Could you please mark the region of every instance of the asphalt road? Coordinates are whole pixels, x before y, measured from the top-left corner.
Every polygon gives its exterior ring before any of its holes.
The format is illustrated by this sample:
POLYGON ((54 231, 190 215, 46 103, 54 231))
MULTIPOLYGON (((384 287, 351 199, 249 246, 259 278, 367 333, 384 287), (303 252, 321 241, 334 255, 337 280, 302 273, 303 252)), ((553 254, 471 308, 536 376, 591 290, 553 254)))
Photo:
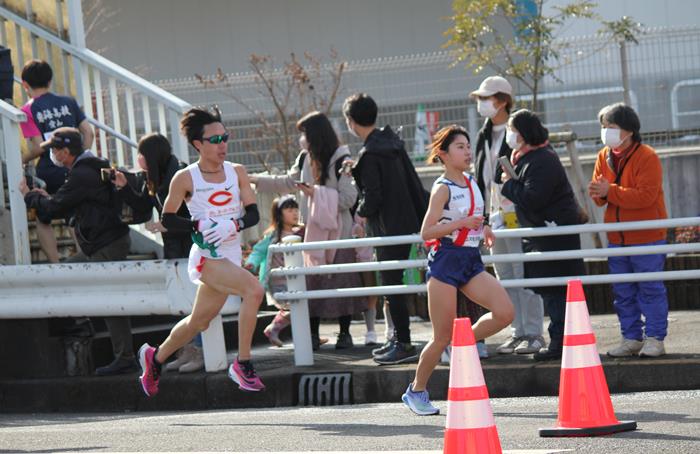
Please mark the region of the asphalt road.
MULTIPOLYGON (((198 412, 96 414, 0 414, 0 452, 181 451, 297 451, 441 451, 445 416, 416 417, 400 404, 373 404, 342 407, 314 408, 283 408, 259 410, 233 410, 198 412)), ((639 430, 605 437, 586 438, 543 439, 538 436, 538 427, 551 427, 556 419, 557 399, 552 397, 491 399, 503 449, 512 452, 524 453, 528 452, 625 453, 700 453, 700 391, 684 391, 614 395, 613 402, 619 420, 637 420, 639 430)), ((444 414, 446 402, 436 402, 444 414)))

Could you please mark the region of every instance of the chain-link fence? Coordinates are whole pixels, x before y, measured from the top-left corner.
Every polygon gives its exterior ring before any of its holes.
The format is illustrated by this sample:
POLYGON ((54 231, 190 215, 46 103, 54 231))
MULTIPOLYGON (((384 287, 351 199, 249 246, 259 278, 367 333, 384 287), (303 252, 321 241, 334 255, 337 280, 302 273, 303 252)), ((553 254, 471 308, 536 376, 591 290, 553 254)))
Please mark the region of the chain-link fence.
MULTIPOLYGON (((452 67, 452 56, 446 51, 432 53, 350 62, 344 75, 340 94, 331 117, 345 141, 356 151, 360 144, 347 134, 340 110, 343 97, 359 91, 366 92, 373 96, 380 106, 379 125, 403 126, 402 134, 409 150, 413 150, 416 125, 416 113, 420 105, 426 112, 436 112, 439 125, 459 122, 475 134, 481 123, 473 101, 468 98, 468 92, 477 88, 482 79, 491 73, 487 70, 476 76, 461 66, 452 67)), ((645 29, 637 44, 627 44, 630 95, 632 104, 640 114, 645 141, 656 147, 696 145, 700 143, 700 27, 645 29)), ((579 137, 578 150, 593 151, 599 148, 597 113, 601 107, 623 99, 619 45, 606 36, 590 36, 566 40, 570 48, 561 56, 570 63, 556 71, 556 78, 547 78, 539 96, 541 115, 551 131, 573 130, 579 137)), ((207 88, 195 77, 187 79, 157 82, 161 87, 195 105, 218 104, 224 112, 226 122, 234 137, 229 145, 233 160, 246 164, 254 171, 262 168, 254 153, 269 153, 272 148, 272 140, 256 133, 256 122, 244 108, 215 88, 207 88)), ((257 83, 253 74, 229 74, 228 79, 235 94, 255 109, 272 114, 273 105, 257 83)), ((529 100, 529 95, 517 97, 520 102, 529 100)))

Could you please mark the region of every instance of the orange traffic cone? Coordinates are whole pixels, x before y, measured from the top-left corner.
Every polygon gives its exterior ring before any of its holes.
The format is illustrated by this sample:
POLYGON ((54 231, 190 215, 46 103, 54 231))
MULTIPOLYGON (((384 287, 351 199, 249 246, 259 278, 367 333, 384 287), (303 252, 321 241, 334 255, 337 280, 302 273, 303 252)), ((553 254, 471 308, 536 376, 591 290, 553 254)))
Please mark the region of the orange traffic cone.
POLYGON ((470 319, 466 318, 454 319, 449 382, 446 427, 444 441, 444 454, 465 453, 492 454, 502 453, 500 442, 491 408, 472 329, 470 319))
POLYGON ((591 436, 604 435, 636 429, 636 421, 618 421, 615 416, 606 380, 597 349, 595 337, 591 325, 581 280, 569 280, 568 285, 562 362, 560 375, 558 427, 538 430, 541 437, 576 436, 591 436))

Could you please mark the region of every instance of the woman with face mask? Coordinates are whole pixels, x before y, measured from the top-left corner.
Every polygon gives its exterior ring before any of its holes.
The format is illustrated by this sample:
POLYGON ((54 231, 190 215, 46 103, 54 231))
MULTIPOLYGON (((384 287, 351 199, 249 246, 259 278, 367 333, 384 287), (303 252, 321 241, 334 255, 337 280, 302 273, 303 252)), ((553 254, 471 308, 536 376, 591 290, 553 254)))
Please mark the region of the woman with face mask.
MULTIPOLYGON (((486 121, 477 136, 474 158, 475 175, 480 191, 484 195, 486 212, 493 230, 519 227, 513 202, 501 194, 502 183, 501 178, 502 170, 497 158, 504 156, 510 160, 512 149, 505 140, 507 122, 513 105, 512 86, 504 77, 493 76, 485 79, 477 90, 470 93, 470 97, 477 100, 477 111, 486 121)), ((511 336, 495 350, 501 354, 530 354, 538 352, 545 344, 542 334, 543 320, 543 303, 539 295, 528 289, 510 287, 507 291, 515 308, 515 315, 511 328, 511 336)), ((521 279, 525 271, 521 263, 495 263, 494 268, 499 279, 521 279)), ((490 250, 492 254, 522 253, 521 242, 519 238, 496 239, 490 250)))
MULTIPOLYGON (((584 221, 572 188, 558 156, 548 143, 548 131, 533 112, 521 110, 511 115, 506 132, 506 141, 513 150, 510 161, 515 170, 515 177, 511 178, 505 171, 501 176, 503 182, 501 193, 514 203, 519 224, 523 227, 537 227, 578 224, 584 221)), ((549 328, 550 344, 533 355, 535 360, 559 359, 562 355, 565 314, 566 286, 552 287, 530 288, 541 296, 550 318, 549 328)), ((524 278, 565 276, 579 276, 584 274, 583 259, 573 260, 558 260, 524 263, 524 278)), ((527 252, 537 252, 580 249, 580 237, 576 234, 526 238, 522 238, 522 251, 527 252)))
MULTIPOLYGON (((653 148, 641 142, 639 117, 631 107, 620 103, 607 106, 600 111, 601 137, 604 147, 599 151, 592 179, 588 186, 589 194, 598 206, 606 206, 604 222, 623 222, 662 219, 667 218, 663 189, 663 174, 660 160, 653 148)), ((614 306, 621 324, 622 340, 619 346, 607 352, 608 356, 621 357, 637 355, 655 357, 665 354, 663 341, 667 333, 668 304, 665 285, 660 281, 612 284, 614 296, 614 306)), ((642 256, 609 257, 608 261, 610 274, 663 271, 666 254, 651 254, 642 256)), ((639 231, 608 232, 609 247, 622 247, 665 244, 666 229, 652 229, 639 231)))

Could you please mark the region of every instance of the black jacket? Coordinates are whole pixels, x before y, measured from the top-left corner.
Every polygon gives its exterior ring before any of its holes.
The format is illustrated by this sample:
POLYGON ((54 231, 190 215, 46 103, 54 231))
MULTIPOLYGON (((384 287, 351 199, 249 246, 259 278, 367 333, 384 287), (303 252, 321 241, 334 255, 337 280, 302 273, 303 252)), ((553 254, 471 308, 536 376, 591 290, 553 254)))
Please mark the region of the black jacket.
POLYGON ((376 236, 412 234, 419 232, 428 205, 429 193, 425 190, 405 149, 404 142, 387 126, 381 129, 375 129, 367 138, 352 173, 359 191, 359 201, 357 212, 360 216, 367 218, 368 235, 376 236))
POLYGON ((29 192, 25 197, 25 202, 28 208, 33 208, 54 218, 60 218, 72 213, 74 217, 74 223, 76 235, 80 248, 89 257, 100 249, 129 233, 129 227, 121 222, 118 209, 114 199, 114 190, 112 185, 101 180, 100 169, 110 167, 108 161, 95 157, 85 157, 76 162, 69 173, 66 181, 53 196, 47 198, 36 192, 29 192))
MULTIPOLYGON (((477 135, 474 160, 474 167, 477 184, 485 200, 489 200, 487 194, 485 194, 486 185, 483 176, 483 170, 486 158, 486 153, 490 152, 493 126, 491 119, 487 119, 483 126, 479 131, 477 135)), ((492 183, 502 184, 501 175, 503 171, 500 164, 496 161, 492 183)), ((505 156, 510 159, 512 151, 504 139, 499 152, 498 157, 505 156)))
MULTIPOLYGON (((502 194, 514 203, 519 222, 522 227, 538 227, 545 226, 545 221, 554 222, 559 226, 577 224, 583 221, 582 212, 575 198, 573 190, 557 154, 549 145, 529 152, 518 161, 515 167, 519 180, 510 179, 503 184, 502 194)), ((525 277, 575 276, 584 274, 583 261, 579 260, 563 260, 525 263, 525 277)), ((565 235, 523 238, 523 252, 537 252, 576 249, 580 249, 580 236, 576 235, 565 235)))
MULTIPOLYGON (((179 162, 175 156, 171 156, 165 171, 162 175, 162 181, 154 196, 151 196, 146 185, 140 188, 133 188, 129 185, 119 190, 120 194, 129 205, 141 211, 156 209, 158 214, 162 216, 162 209, 169 192, 170 183, 176 172, 187 166, 179 162)), ((164 243, 172 239, 178 241, 182 241, 190 237, 190 233, 172 233, 166 232, 162 234, 164 243)), ((191 216, 184 201, 177 212, 178 216, 189 219, 191 216)))

